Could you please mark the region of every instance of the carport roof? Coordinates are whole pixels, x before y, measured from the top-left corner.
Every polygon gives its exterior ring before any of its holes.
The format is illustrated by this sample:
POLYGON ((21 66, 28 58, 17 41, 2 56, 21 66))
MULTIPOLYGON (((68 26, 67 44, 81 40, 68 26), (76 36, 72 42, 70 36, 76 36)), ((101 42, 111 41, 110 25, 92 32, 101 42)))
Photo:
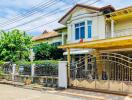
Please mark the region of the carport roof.
POLYGON ((85 42, 79 43, 75 43, 59 46, 58 48, 66 49, 69 48, 85 48, 98 49, 102 50, 111 49, 126 48, 132 47, 132 36, 126 36, 122 37, 119 37, 107 39, 96 40, 85 42))

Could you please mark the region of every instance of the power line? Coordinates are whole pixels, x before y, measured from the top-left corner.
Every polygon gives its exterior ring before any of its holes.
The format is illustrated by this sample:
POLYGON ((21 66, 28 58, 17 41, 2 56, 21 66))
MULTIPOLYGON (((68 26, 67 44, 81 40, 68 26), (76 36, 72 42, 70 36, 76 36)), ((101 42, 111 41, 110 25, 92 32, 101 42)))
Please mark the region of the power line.
POLYGON ((29 31, 42 27, 42 26, 50 24, 54 22, 58 21, 59 18, 58 18, 54 20, 53 20, 41 25, 35 27, 30 29, 24 31, 29 31))
POLYGON ((0 26, 6 26, 16 22, 17 20, 17 22, 22 20, 26 18, 31 16, 32 15, 36 14, 36 12, 37 14, 36 9, 40 8, 45 9, 55 4, 57 1, 50 1, 49 3, 49 1, 45 3, 38 6, 39 7, 34 7, 34 9, 33 9, 27 13, 25 14, 23 15, 25 16, 19 17, 21 16, 16 16, 16 17, 9 20, 3 23, 0 23, 0 26))
MULTIPOLYGON (((52 21, 50 21, 45 24, 43 24, 38 27, 37 27, 38 28, 44 25, 47 25, 47 24, 52 23, 52 21)), ((102 0, 96 0, 96 1, 88 5, 91 5, 96 3, 102 0)), ((23 23, 22 27, 24 25, 26 25, 23 23)), ((58 20, 58 18, 56 19, 55 20, 58 20)), ((54 19, 53 22, 55 22, 54 19)), ((68 7, 67 9, 69 9, 68 7)), ((8 30, 10 30, 9 28, 8 30)), ((86 3, 86 2, 83 2, 86 3)), ((15 28, 16 28, 17 26, 15 28)), ((32 30, 32 28, 31 29, 32 30)), ((29 31, 30 29, 28 31, 29 31)), ((66 9, 65 10, 66 10, 66 9)), ((36 27, 35 28, 36 28, 36 27)))
MULTIPOLYGON (((36 14, 38 12, 34 9, 33 11, 25 15, 26 16, 19 17, 13 20, 9 21, 9 23, 6 23, 2 24, 2 26, 6 26, 14 23, 22 20, 28 18, 26 17, 30 17, 32 15, 36 14)), ((44 9, 45 9, 55 4, 57 2, 50 2, 42 6, 38 6, 41 7, 44 9)))
MULTIPOLYGON (((38 17, 33 19, 22 24, 20 24, 10 28, 6 29, 6 31, 10 30, 10 29, 16 28, 25 25, 25 24, 28 24, 41 19, 46 16, 45 15, 47 16, 45 13, 44 15, 38 17)), ((54 11, 59 10, 61 7, 59 7, 59 9, 56 9, 57 10, 51 11, 50 13, 52 13, 53 12, 54 13, 54 11)), ((49 14, 48 12, 47 14, 49 14)), ((93 3, 92 3, 93 4, 93 3)), ((63 7, 63 6, 62 7, 63 7)), ((66 10, 66 9, 65 9, 66 10)), ((59 13, 59 12, 58 12, 59 13)))
MULTIPOLYGON (((97 0, 93 2, 89 5, 89 6, 94 4, 102 0, 97 0)), ((89 0, 86 0, 88 1, 83 2, 83 4, 87 3, 89 0)), ((89 1, 93 1, 91 0, 89 1)))
MULTIPOLYGON (((44 9, 44 8, 48 8, 49 6, 51 6, 55 4, 55 2, 50 2, 48 1, 48 2, 46 2, 43 4, 43 2, 38 4, 38 7, 37 6, 31 7, 34 8, 34 9, 31 10, 31 11, 29 11, 29 12, 24 14, 25 16, 23 16, 22 17, 20 16, 21 14, 20 14, 14 18, 13 18, 5 22, 2 23, 0 23, 0 26, 3 26, 4 27, 6 26, 14 23, 23 20, 23 19, 26 19, 27 17, 30 17, 32 15, 36 14, 37 12, 33 12, 36 11, 37 8, 43 8, 44 9), (48 4, 45 3, 53 3, 47 7, 46 7, 48 4), (47 5, 45 6, 45 5, 47 5), (43 7, 44 6, 44 7, 43 7), (36 9, 35 8, 36 8, 36 9)), ((58 0, 59 1, 65 2, 63 0, 58 0)), ((57 0, 56 0, 57 1, 57 0)), ((90 1, 90 0, 89 1, 90 1)))
POLYGON ((63 5, 58 8, 52 11, 42 15, 33 19, 26 22, 22 24, 17 25, 13 27, 6 29, 6 31, 10 30, 11 29, 19 27, 24 25, 27 24, 31 23, 35 21, 43 19, 45 17, 51 16, 61 12, 63 12, 69 8, 67 8, 62 10, 58 10, 62 7, 64 7, 64 5, 63 5))
MULTIPOLYGON (((58 20, 60 18, 56 18, 58 19, 55 19, 46 23, 33 28, 31 28, 27 30, 24 31, 31 31, 40 27, 44 27, 42 26, 50 24, 58 20)), ((91 5, 92 5, 102 0, 96 0, 95 2, 88 4, 91 5)), ((84 3, 86 3, 85 1, 84 3)))
MULTIPOLYGON (((34 5, 31 9, 30 7, 30 11, 24 14, 27 14, 35 10, 35 8, 37 8, 39 6, 43 5, 43 2, 40 3, 38 3, 35 7, 34 5)), ((19 14, 15 16, 12 18, 11 18, 4 22, 4 23, 8 22, 13 19, 15 19, 21 16, 20 12, 19 14)), ((45 5, 47 3, 46 1, 45 5)), ((0 23, 0 24, 4 24, 2 23, 0 23)))

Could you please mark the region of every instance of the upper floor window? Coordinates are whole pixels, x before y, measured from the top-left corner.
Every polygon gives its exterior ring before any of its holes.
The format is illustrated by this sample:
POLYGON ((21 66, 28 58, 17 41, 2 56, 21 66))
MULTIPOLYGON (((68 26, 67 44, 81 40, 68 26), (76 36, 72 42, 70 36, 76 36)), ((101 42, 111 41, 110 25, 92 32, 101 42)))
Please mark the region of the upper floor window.
POLYGON ((92 36, 92 21, 89 21, 87 22, 88 26, 88 38, 91 38, 92 36))
POLYGON ((85 22, 83 22, 75 24, 75 40, 77 40, 85 38, 85 22))

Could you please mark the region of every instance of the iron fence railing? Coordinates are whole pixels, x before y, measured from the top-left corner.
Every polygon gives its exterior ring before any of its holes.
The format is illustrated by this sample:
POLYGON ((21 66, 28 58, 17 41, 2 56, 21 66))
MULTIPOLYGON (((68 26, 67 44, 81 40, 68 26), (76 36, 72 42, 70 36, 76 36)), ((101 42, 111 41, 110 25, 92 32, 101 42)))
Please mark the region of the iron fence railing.
POLYGON ((0 78, 0 79, 4 79, 8 81, 11 81, 25 83, 27 79, 28 81, 31 80, 31 83, 40 84, 45 86, 56 87, 58 86, 58 64, 36 64, 34 70, 34 76, 31 75, 31 71, 32 69, 30 64, 26 65, 17 65, 16 68, 14 75, 12 71, 13 69, 13 65, 9 63, 7 63, 2 66, 3 73, 0 78))

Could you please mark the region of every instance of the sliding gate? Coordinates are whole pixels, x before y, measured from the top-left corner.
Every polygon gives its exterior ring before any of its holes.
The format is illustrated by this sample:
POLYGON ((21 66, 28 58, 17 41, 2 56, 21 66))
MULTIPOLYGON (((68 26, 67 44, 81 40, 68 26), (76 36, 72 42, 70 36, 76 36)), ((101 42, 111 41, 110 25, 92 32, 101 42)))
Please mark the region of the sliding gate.
POLYGON ((91 89, 95 89, 107 91, 123 92, 126 93, 132 93, 132 58, 130 58, 126 56, 116 53, 102 53, 101 56, 101 60, 99 61, 96 60, 96 57, 94 57, 91 55, 90 54, 87 58, 87 61, 85 57, 80 59, 77 61, 73 63, 71 63, 70 76, 71 74, 70 85, 73 87, 80 88, 91 89), (100 80, 98 77, 99 75, 97 74, 98 70, 98 67, 97 62, 100 62, 102 66, 102 71, 101 75, 102 77, 100 80))

